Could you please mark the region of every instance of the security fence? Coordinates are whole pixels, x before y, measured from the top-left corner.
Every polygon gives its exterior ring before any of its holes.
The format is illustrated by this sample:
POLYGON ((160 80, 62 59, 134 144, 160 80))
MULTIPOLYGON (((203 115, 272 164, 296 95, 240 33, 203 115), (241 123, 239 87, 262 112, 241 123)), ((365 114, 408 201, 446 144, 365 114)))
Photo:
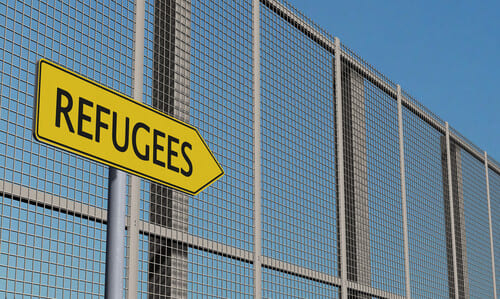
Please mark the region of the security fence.
POLYGON ((225 176, 195 197, 134 176, 128 176, 125 293, 128 298, 412 298, 497 298, 500 268, 500 165, 340 42, 286 3, 274 0, 147 0, 107 2, 87 1, 5 1, 0 3, 0 101, 0 296, 8 298, 21 296, 47 298, 102 297, 104 293, 108 179, 107 167, 35 141, 32 136, 36 67, 36 61, 44 57, 198 128, 225 171, 225 176))

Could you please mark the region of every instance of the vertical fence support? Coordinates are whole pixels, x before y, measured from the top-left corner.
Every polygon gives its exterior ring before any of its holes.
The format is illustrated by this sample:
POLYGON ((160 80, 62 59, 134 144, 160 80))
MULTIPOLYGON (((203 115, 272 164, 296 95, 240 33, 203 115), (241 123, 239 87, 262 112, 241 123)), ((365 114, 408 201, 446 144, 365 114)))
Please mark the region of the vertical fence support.
MULTIPOLYGON (((129 211, 128 236, 127 241, 128 253, 127 266, 128 272, 127 285, 126 289, 127 291, 126 298, 137 298, 138 278, 139 235, 139 229, 138 225, 139 221, 140 205, 140 178, 132 175, 129 181, 129 211)), ((145 0, 135 0, 134 39, 134 75, 133 98, 137 101, 142 102, 143 92, 144 52, 145 11, 145 0)))
POLYGON ((253 150, 254 154, 253 159, 253 170, 254 182, 253 186, 254 216, 253 220, 254 230, 254 298, 262 298, 262 278, 261 233, 261 135, 261 123, 260 82, 260 0, 252 0, 252 64, 253 110, 253 150))
POLYGON ((484 153, 485 169, 486 179, 487 197, 488 211, 489 223, 490 243, 492 267, 493 282, 494 298, 498 298, 497 296, 496 281, 495 265, 494 250, 492 221, 491 208, 490 190, 489 179, 489 174, 488 157, 486 151, 484 153))
POLYGON ((341 59, 341 55, 340 41, 338 37, 334 37, 335 49, 334 55, 335 55, 334 67, 335 71, 335 86, 336 116, 337 148, 336 152, 337 156, 337 165, 338 193, 339 216, 340 252, 340 257, 341 269, 340 273, 341 279, 341 299, 347 299, 348 295, 347 288, 347 263, 346 242, 345 205, 344 167, 344 158, 343 133, 342 100, 341 59))
POLYGON ((402 198, 402 210, 403 222, 404 254, 405 276, 406 298, 411 298, 410 281, 409 251, 408 244, 408 232, 407 209, 406 187, 405 170, 404 147, 403 117, 402 112, 402 100, 401 89, 400 85, 397 85, 397 92, 398 114, 399 141, 400 157, 401 186, 402 198))
POLYGON ((453 264, 454 280, 454 284, 455 298, 459 299, 458 277, 457 268, 456 244, 455 231, 454 211, 453 194, 453 186, 451 164, 450 141, 449 125, 447 121, 445 124, 446 134, 446 145, 447 159, 448 181, 448 187, 449 197, 451 225, 452 242, 453 264))

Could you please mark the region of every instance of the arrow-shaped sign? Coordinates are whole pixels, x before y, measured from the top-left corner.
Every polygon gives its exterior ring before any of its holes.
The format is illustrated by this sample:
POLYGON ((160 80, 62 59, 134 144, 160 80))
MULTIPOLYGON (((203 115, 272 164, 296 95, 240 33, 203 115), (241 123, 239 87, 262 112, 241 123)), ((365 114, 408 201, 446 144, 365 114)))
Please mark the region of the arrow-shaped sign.
POLYGON ((38 140, 137 175, 193 195, 197 194, 224 174, 223 170, 196 128, 180 121, 150 107, 46 60, 42 59, 38 62, 37 99, 34 134, 38 140))

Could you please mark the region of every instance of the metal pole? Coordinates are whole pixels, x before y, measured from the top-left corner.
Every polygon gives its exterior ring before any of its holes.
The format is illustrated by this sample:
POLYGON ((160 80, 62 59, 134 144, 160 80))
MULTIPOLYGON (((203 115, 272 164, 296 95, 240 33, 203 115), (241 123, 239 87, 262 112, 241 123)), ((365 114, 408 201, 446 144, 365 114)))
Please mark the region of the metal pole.
POLYGON ((408 238, 408 231, 407 208, 406 187, 405 170, 404 147, 403 117, 402 114, 402 100, 401 89, 400 85, 397 85, 397 92, 398 114, 399 139, 400 159, 401 184, 402 200, 403 231, 404 245, 404 253, 405 275, 406 294, 406 298, 411 298, 410 281, 409 251, 408 238))
POLYGON ((348 298, 347 285, 347 264, 346 241, 345 206, 344 166, 344 162, 343 158, 344 154, 343 137, 342 95, 341 86, 341 57, 340 40, 336 36, 334 39, 335 47, 335 59, 334 63, 335 73, 335 90, 336 110, 337 144, 337 162, 338 184, 339 219, 340 251, 341 273, 340 273, 342 285, 341 286, 341 298, 345 299, 348 298))
POLYGON ((450 211, 451 224, 452 244, 453 261, 454 279, 454 284, 455 298, 459 299, 458 277, 457 268, 456 246, 455 231, 454 211, 453 192, 453 186, 451 164, 451 158, 450 139, 450 135, 448 122, 445 123, 446 143, 447 159, 448 175, 448 179, 450 211))
POLYGON ((109 168, 109 174, 108 197, 107 236, 106 255, 105 290, 105 298, 109 299, 116 298, 123 298, 123 283, 124 261, 124 251, 125 245, 124 241, 125 231, 125 216, 126 194, 126 173, 114 168, 109 168))
MULTIPOLYGON (((128 252, 127 267, 128 271, 127 288, 127 298, 137 298, 139 254, 139 233, 140 195, 140 178, 136 176, 130 176, 129 201, 129 213, 128 236, 127 240, 128 244, 128 252)), ((145 15, 145 0, 136 0, 134 25, 135 29, 134 44, 134 75, 133 98, 137 101, 142 102, 143 91, 144 47, 145 15)))
POLYGON ((490 244, 492 267, 493 284, 494 298, 497 298, 496 280, 495 265, 494 251, 493 234, 492 224, 491 207, 490 193, 489 176, 488 156, 485 150, 484 155, 486 180, 487 196, 488 209, 489 225, 490 240, 490 244))
POLYGON ((253 189, 254 209, 254 267, 254 293, 254 298, 262 298, 262 281, 261 230, 261 150, 261 127, 260 80, 260 0, 253 0, 252 5, 252 50, 253 72, 253 144, 254 160, 253 165, 254 185, 253 189))

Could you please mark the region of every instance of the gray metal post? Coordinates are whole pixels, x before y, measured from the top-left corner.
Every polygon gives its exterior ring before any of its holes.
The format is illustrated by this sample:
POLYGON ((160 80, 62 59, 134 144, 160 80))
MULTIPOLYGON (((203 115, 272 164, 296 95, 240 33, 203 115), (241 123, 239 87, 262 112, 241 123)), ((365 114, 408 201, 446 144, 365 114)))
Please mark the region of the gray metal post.
MULTIPOLYGON (((136 176, 130 176, 129 187, 129 213, 128 236, 127 240, 128 252, 127 267, 128 271, 127 288, 127 292, 126 297, 130 299, 137 298, 138 277, 139 253, 139 233, 140 195, 140 178, 136 176)), ((136 0, 134 25, 135 29, 134 44, 134 77, 133 96, 136 101, 142 102, 143 91, 144 53, 145 7, 145 0, 136 0)))
POLYGON ((489 222, 490 244, 492 266, 493 284, 494 298, 498 298, 497 295, 496 282, 495 263, 494 252, 493 233, 492 224, 491 207, 490 190, 489 179, 489 175, 488 156, 486 152, 486 151, 485 150, 484 154, 486 181, 487 194, 488 212, 489 222))
POLYGON ((450 136, 448 121, 445 124, 447 161, 448 179, 448 186, 450 209, 451 226, 452 242, 453 264, 454 280, 454 284, 455 298, 459 299, 458 281, 457 264, 456 244, 455 231, 455 223, 453 193, 453 186, 451 164, 450 136))
POLYGON ((126 173, 111 167, 109 171, 108 202, 107 236, 106 253, 105 291, 105 298, 109 299, 114 298, 123 298, 123 284, 124 262, 124 253, 125 245, 124 241, 125 231, 125 216, 126 194, 126 173))
POLYGON ((260 80, 260 0, 253 0, 252 5, 252 49, 253 71, 253 144, 254 160, 253 164, 254 186, 253 190, 254 208, 254 276, 254 298, 262 298, 262 282, 261 229, 261 150, 261 128, 260 80))
POLYGON ((403 117, 402 114, 402 100, 401 89, 400 85, 397 85, 397 92, 398 114, 399 139, 400 159, 401 184, 402 200, 403 231, 404 243, 404 253, 405 275, 406 294, 406 298, 411 298, 410 279, 409 253, 408 240, 408 231, 407 208, 406 187, 405 170, 404 147, 403 117))
POLYGON ((336 36, 334 39, 335 47, 335 59, 334 63, 335 71, 335 89, 336 111, 337 143, 337 158, 338 180, 338 191, 339 213, 340 255, 341 269, 340 274, 342 283, 341 290, 341 299, 347 299, 348 295, 347 288, 347 272, 346 235, 345 212, 345 197, 344 174, 344 162, 343 157, 344 153, 343 140, 342 94, 341 87, 341 57, 340 40, 336 36))

